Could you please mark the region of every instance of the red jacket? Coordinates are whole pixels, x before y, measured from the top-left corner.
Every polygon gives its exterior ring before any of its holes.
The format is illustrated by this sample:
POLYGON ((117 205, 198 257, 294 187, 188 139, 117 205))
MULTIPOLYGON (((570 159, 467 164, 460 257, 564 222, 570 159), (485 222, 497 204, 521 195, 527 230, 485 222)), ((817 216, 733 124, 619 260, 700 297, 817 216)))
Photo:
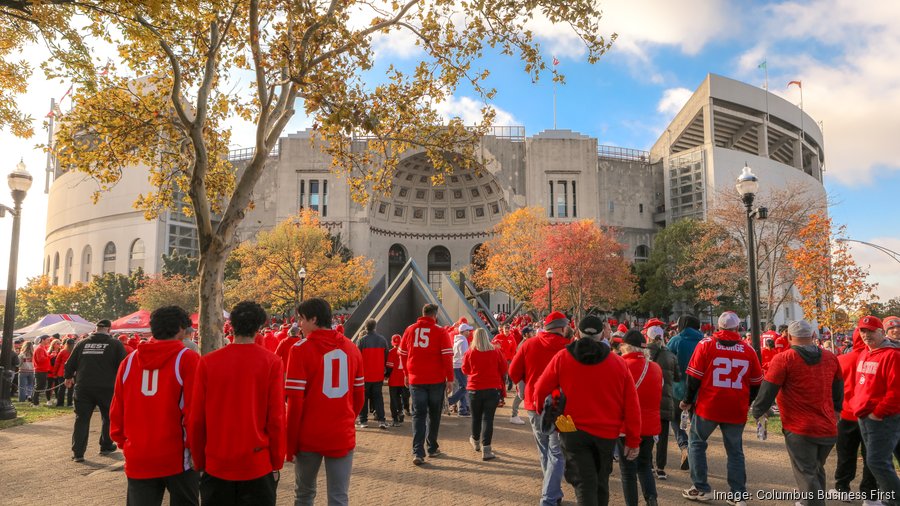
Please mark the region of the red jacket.
POLYGON ((367 334, 359 339, 357 345, 361 353, 363 361, 365 382, 370 383, 381 383, 384 381, 385 369, 389 348, 386 340, 381 336, 377 334, 367 334))
POLYGON ((222 480, 241 481, 256 479, 282 468, 285 454, 284 374, 281 360, 272 353, 255 344, 231 344, 202 357, 199 364, 189 425, 189 433, 195 468, 222 480))
POLYGON ((866 349, 860 354, 855 373, 855 388, 852 403, 853 412, 859 419, 872 414, 879 418, 883 418, 900 413, 900 346, 886 339, 880 347, 873 350, 866 349))
POLYGON ((509 376, 513 383, 525 380, 524 406, 527 410, 534 411, 536 406, 535 398, 542 406, 545 396, 536 398, 534 394, 534 387, 547 365, 557 352, 563 349, 570 341, 562 336, 557 334, 542 331, 535 337, 527 340, 520 346, 509 367, 509 376))
POLYGON ((514 338, 510 335, 502 334, 498 334, 492 342, 501 352, 505 360, 510 361, 514 358, 517 348, 517 344, 514 338))
POLYGON ((781 387, 776 397, 784 430, 799 435, 816 438, 837 437, 837 422, 834 411, 834 400, 832 396, 832 386, 835 381, 842 381, 841 368, 836 356, 827 350, 821 350, 821 354, 817 357, 804 351, 803 355, 795 349, 791 348, 773 358, 765 377, 765 381, 781 387), (809 360, 815 363, 808 363, 804 358, 804 354, 809 360))
POLYGON ((292 337, 290 336, 279 342, 278 346, 276 349, 275 354, 281 358, 284 370, 287 371, 288 360, 291 347, 298 342, 302 338, 298 337, 292 337))
MULTIPOLYGON (((624 360, 610 351, 607 345, 594 340, 580 339, 558 352, 551 360, 536 383, 534 391, 537 398, 543 399, 558 387, 566 397, 564 414, 571 416, 576 428, 600 438, 616 440, 624 430, 626 446, 633 448, 640 447, 641 425, 641 408, 633 379, 624 360)), ((538 412, 543 411, 543 403, 539 403, 538 412)), ((656 405, 658 410, 660 401, 657 396, 656 405)))
POLYGON ((54 366, 54 370, 56 377, 60 378, 64 378, 65 372, 65 364, 68 360, 71 355, 70 351, 64 348, 58 353, 54 366))
POLYGON ((437 325, 435 319, 428 317, 420 317, 415 324, 408 327, 403 334, 399 348, 400 357, 410 385, 420 385, 435 384, 454 381, 452 340, 443 328, 437 325))
POLYGON ((279 343, 279 340, 275 336, 275 334, 271 331, 267 331, 264 335, 262 341, 263 346, 270 352, 275 353, 279 343))
POLYGON ((775 340, 775 349, 778 353, 782 353, 790 349, 791 346, 789 340, 784 336, 778 336, 775 340))
POLYGON ((468 376, 467 390, 504 389, 503 379, 507 372, 508 364, 499 350, 479 351, 473 347, 468 350, 464 356, 462 368, 462 372, 468 376))
POLYGON ((763 347, 761 350, 761 354, 762 358, 761 365, 763 371, 766 372, 772 359, 779 354, 778 349, 771 349, 763 347))
POLYGON ((34 371, 36 373, 49 373, 51 370, 50 356, 45 346, 35 346, 32 361, 33 359, 34 371))
POLYGON ((143 344, 120 364, 115 384, 115 390, 110 409, 110 436, 123 451, 125 459, 125 475, 133 479, 146 479, 163 477, 183 473, 191 468, 191 455, 188 449, 190 445, 185 436, 186 421, 190 413, 195 374, 200 357, 177 340, 163 340, 143 344))
POLYGON ((364 374, 362 357, 357 347, 348 339, 334 330, 319 329, 312 332, 291 349, 285 384, 285 393, 288 399, 287 414, 287 457, 292 461, 295 455, 301 451, 317 453, 327 457, 343 457, 356 447, 355 419, 364 404, 364 374))
POLYGON ((398 347, 392 347, 389 351, 386 363, 386 369, 390 369, 390 374, 388 378, 388 387, 400 387, 405 386, 404 372, 402 363, 400 359, 398 347))
POLYGON ((659 365, 646 359, 642 351, 623 354, 622 357, 635 383, 638 397, 641 408, 641 436, 658 436, 661 431, 660 411, 663 383, 662 371, 659 365), (644 374, 645 363, 647 367, 646 374, 644 374))
POLYGON ((858 328, 853 331, 852 350, 848 353, 837 356, 840 366, 844 383, 844 395, 841 414, 841 418, 848 421, 856 422, 858 419, 854 412, 852 405, 852 400, 855 389, 855 373, 858 360, 861 353, 866 349, 866 345, 862 340, 858 328))

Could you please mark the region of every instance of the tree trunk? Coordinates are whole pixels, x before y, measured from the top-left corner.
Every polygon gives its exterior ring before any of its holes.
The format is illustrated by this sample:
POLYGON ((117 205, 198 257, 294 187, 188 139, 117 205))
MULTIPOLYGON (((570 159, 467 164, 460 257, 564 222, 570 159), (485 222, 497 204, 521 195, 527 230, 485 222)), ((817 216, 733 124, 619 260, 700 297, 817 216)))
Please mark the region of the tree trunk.
POLYGON ((223 314, 224 298, 224 277, 226 258, 226 250, 216 245, 211 245, 207 250, 201 252, 199 266, 199 330, 201 354, 209 353, 223 346, 224 342, 223 330, 224 318, 223 314))

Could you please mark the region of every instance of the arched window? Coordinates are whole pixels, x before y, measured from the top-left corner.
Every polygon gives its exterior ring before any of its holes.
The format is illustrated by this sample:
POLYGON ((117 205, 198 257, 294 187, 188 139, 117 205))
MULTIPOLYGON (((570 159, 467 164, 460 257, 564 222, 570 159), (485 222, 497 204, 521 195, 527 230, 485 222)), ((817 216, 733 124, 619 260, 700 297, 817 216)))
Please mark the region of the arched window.
POLYGON ((90 245, 86 245, 83 250, 82 254, 81 269, 81 275, 80 277, 81 281, 86 283, 90 282, 91 273, 92 251, 90 245))
POLYGON ((116 250, 116 245, 112 242, 108 242, 104 248, 103 259, 101 274, 115 272, 116 250))
POLYGON ((60 259, 59 252, 54 253, 53 267, 51 281, 51 285, 59 285, 59 273, 60 259))
POLYGON ((431 287, 439 297, 441 293, 442 281, 442 275, 447 272, 451 272, 451 255, 448 249, 442 246, 435 246, 429 251, 428 258, 428 280, 431 287))
POLYGON ((634 258, 636 262, 639 261, 646 261, 649 257, 649 248, 645 245, 639 245, 635 250, 634 258))
POLYGON ((401 244, 394 244, 389 248, 388 259, 388 283, 392 282, 400 272, 407 261, 408 258, 406 249, 401 244))
POLYGON ((74 254, 71 248, 67 252, 65 257, 64 268, 64 284, 67 286, 72 284, 72 275, 74 260, 74 254))
POLYGON ((139 268, 144 269, 145 251, 145 247, 144 242, 140 239, 136 239, 131 246, 129 258, 129 274, 133 272, 139 268))

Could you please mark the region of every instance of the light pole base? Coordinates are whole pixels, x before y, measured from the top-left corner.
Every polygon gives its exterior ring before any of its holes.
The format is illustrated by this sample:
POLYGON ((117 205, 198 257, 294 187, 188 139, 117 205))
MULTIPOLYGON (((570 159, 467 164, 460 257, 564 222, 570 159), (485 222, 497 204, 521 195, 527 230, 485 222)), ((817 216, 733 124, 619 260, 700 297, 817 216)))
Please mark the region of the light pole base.
POLYGON ((17 412, 15 408, 10 399, 0 399, 0 420, 11 420, 17 418, 17 412))

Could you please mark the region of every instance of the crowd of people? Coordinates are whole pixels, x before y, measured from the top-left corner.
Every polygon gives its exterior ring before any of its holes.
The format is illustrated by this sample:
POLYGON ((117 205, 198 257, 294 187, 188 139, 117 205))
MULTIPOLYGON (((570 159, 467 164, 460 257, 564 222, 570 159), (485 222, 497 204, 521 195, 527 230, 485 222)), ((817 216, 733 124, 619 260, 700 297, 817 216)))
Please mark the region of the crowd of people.
POLYGON ((558 310, 535 322, 529 315, 503 319, 495 335, 463 319, 444 327, 437 322, 438 306, 425 304, 421 318, 388 340, 377 332, 378 322, 370 319, 355 342, 347 338, 326 301, 316 298, 302 301, 293 320, 274 322, 256 302, 242 302, 233 308, 225 329, 229 345, 201 357, 196 351, 189 315, 176 305, 159 308, 151 314, 149 339, 112 338, 108 319, 97 322, 97 332, 80 339, 46 336, 19 345, 19 398, 37 403, 54 393, 56 406, 74 398, 73 460, 83 463, 93 409, 101 411, 100 454, 124 451, 128 505, 159 505, 167 489, 174 504, 273 504, 284 461, 294 462, 295 505, 314 504, 318 472, 324 463, 329 504, 348 504, 357 431, 368 429, 370 415, 381 431, 400 426, 411 416, 411 463, 419 467, 442 455, 438 436, 443 415, 471 418, 470 445, 483 461, 496 460, 493 439, 496 410, 512 397, 510 424, 525 425, 518 408, 524 408, 533 434, 543 478, 539 486, 542 505, 555 506, 563 500, 562 479, 572 484, 579 505, 609 504, 609 479, 617 462, 626 505, 658 504, 657 480, 666 480, 670 430, 680 452, 680 470, 689 471, 692 485, 681 493, 689 501, 725 500, 730 505, 743 505, 755 496, 749 492, 742 443, 748 416, 756 421, 760 439, 766 436, 767 417, 778 410, 797 487, 790 500, 806 505, 824 505, 826 499, 862 499, 865 505, 896 505, 900 484, 892 459, 900 452, 900 318, 866 316, 857 323, 850 346, 830 349, 818 339, 818 330, 803 320, 765 333, 762 360, 742 333, 740 317, 725 311, 707 332, 696 317, 684 314, 673 326, 655 318, 634 326, 589 315, 577 323, 558 310), (718 428, 727 458, 727 491, 713 492, 708 480, 707 453, 710 435, 718 428), (836 446, 837 467, 832 480, 825 476, 825 463, 836 446), (851 491, 860 450, 864 458, 858 492, 851 491), (387 382, 389 411, 382 395, 387 382))

